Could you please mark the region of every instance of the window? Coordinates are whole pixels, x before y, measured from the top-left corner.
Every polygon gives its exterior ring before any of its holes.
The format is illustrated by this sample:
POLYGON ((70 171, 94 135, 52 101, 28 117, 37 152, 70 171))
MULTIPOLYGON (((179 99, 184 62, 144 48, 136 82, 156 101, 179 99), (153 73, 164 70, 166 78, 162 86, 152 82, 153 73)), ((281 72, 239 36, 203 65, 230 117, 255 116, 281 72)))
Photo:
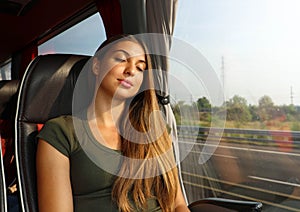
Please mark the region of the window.
POLYGON ((201 0, 179 1, 174 33, 174 39, 182 40, 197 50, 199 54, 191 54, 189 50, 182 48, 182 53, 189 56, 192 60, 201 64, 192 70, 189 64, 181 64, 180 57, 170 70, 171 74, 178 76, 175 86, 171 87, 171 95, 175 101, 173 105, 175 116, 179 123, 179 141, 182 148, 190 150, 182 160, 183 178, 186 185, 188 198, 192 201, 206 197, 222 197, 234 199, 253 200, 263 202, 265 211, 298 211, 300 207, 299 193, 300 189, 300 176, 299 172, 300 158, 299 150, 300 146, 300 92, 299 73, 300 61, 298 57, 300 48, 300 31, 298 26, 300 1, 294 0, 228 0, 224 1, 218 0, 205 1, 201 0), (211 102, 214 87, 218 82, 221 86, 225 102, 218 105, 211 102), (199 109, 197 116, 193 114, 187 118, 179 117, 194 106, 199 109), (215 72, 216 78, 205 79, 200 77, 211 71, 215 72), (198 120, 190 121, 194 117, 200 117, 198 120), (213 123, 217 123, 219 128, 214 128, 213 123), (222 115, 224 120, 219 119, 222 115), (182 93, 184 87, 186 92, 182 93), (224 123, 222 127, 220 121, 224 123))
POLYGON ((42 44, 38 48, 38 53, 39 55, 55 53, 65 53, 76 54, 89 55, 93 55, 97 48, 106 38, 105 31, 102 20, 98 12, 90 17, 82 21, 74 26, 54 37, 42 44))
POLYGON ((6 62, 1 66, 0 67, 0 80, 11 80, 11 60, 10 60, 6 62))

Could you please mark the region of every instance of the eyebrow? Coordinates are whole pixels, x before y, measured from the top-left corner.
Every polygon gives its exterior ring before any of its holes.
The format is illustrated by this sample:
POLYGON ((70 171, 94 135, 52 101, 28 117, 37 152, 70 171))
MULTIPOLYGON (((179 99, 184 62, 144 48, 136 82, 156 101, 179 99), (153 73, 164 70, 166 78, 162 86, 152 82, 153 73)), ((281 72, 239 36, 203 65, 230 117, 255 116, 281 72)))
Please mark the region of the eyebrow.
MULTIPOLYGON (((122 49, 118 49, 118 50, 111 51, 114 53, 120 52, 124 53, 127 57, 132 57, 128 52, 122 49)), ((139 62, 143 62, 143 63, 147 64, 146 60, 139 60, 139 62)))

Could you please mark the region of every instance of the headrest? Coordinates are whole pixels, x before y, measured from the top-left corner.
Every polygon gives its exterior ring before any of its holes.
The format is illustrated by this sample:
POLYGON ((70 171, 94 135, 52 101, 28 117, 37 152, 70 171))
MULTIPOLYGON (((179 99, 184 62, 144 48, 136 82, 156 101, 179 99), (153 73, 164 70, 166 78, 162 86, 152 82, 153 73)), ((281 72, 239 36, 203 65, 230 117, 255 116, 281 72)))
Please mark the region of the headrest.
POLYGON ((67 114, 71 114, 72 110, 72 99, 73 91, 78 75, 90 56, 63 54, 54 54, 52 55, 47 55, 39 56, 33 60, 27 69, 20 87, 20 91, 18 115, 18 121, 21 121, 35 123, 43 123, 51 118, 67 114))
POLYGON ((15 119, 14 118, 15 113, 16 109, 17 93, 18 88, 19 84, 19 80, 2 80, 4 81, 0 81, 0 119, 11 120, 15 119))

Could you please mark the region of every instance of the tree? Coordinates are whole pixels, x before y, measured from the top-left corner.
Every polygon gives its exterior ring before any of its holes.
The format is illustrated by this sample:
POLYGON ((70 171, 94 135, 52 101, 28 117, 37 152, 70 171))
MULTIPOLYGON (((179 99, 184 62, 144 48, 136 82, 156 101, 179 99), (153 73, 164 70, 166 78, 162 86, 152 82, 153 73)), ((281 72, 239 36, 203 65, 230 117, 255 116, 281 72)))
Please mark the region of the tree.
POLYGON ((189 123, 193 121, 199 121, 192 119, 195 117, 193 113, 196 110, 193 110, 193 106, 187 104, 186 105, 184 101, 180 101, 173 105, 172 106, 173 111, 176 121, 176 122, 179 126, 181 124, 185 124, 189 123))
POLYGON ((299 120, 297 118, 297 111, 295 106, 291 104, 289 105, 284 105, 280 107, 280 108, 282 112, 287 118, 288 121, 295 121, 299 120))
POLYGON ((196 103, 199 113, 200 117, 200 120, 205 122, 209 122, 208 126, 210 126, 211 118, 211 105, 209 101, 206 97, 202 97, 198 99, 196 103))
POLYGON ((234 96, 234 97, 228 100, 225 104, 226 104, 227 114, 227 120, 234 121, 236 121, 238 124, 246 122, 251 120, 251 114, 247 105, 247 100, 244 98, 237 95, 234 96))
POLYGON ((270 96, 265 95, 259 99, 258 110, 258 114, 260 118, 260 120, 265 121, 271 120, 273 117, 273 116, 275 109, 274 104, 270 96))
POLYGON ((250 105, 248 106, 249 110, 250 113, 252 118, 251 117, 252 121, 256 121, 260 120, 258 113, 258 106, 254 105, 250 105))
POLYGON ((211 110, 211 105, 209 101, 206 97, 202 97, 197 100, 197 105, 199 112, 210 112, 211 110))
POLYGON ((259 107, 273 107, 274 105, 273 101, 272 101, 271 97, 267 96, 269 95, 265 95, 260 98, 258 104, 259 102, 259 107))
POLYGON ((179 102, 173 105, 172 104, 172 108, 175 118, 176 122, 179 126, 181 123, 181 113, 180 108, 184 105, 184 101, 179 101, 179 102))

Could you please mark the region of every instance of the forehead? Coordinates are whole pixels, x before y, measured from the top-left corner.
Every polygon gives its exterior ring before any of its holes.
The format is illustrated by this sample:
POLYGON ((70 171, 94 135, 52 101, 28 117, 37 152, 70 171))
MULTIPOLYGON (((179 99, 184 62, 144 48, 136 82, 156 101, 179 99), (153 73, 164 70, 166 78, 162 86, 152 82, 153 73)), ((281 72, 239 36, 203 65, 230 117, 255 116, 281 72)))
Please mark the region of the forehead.
POLYGON ((124 41, 120 41, 113 43, 110 49, 110 52, 124 52, 128 54, 128 55, 132 57, 137 56, 144 56, 145 54, 145 52, 143 48, 140 44, 135 41, 126 40, 124 41))

